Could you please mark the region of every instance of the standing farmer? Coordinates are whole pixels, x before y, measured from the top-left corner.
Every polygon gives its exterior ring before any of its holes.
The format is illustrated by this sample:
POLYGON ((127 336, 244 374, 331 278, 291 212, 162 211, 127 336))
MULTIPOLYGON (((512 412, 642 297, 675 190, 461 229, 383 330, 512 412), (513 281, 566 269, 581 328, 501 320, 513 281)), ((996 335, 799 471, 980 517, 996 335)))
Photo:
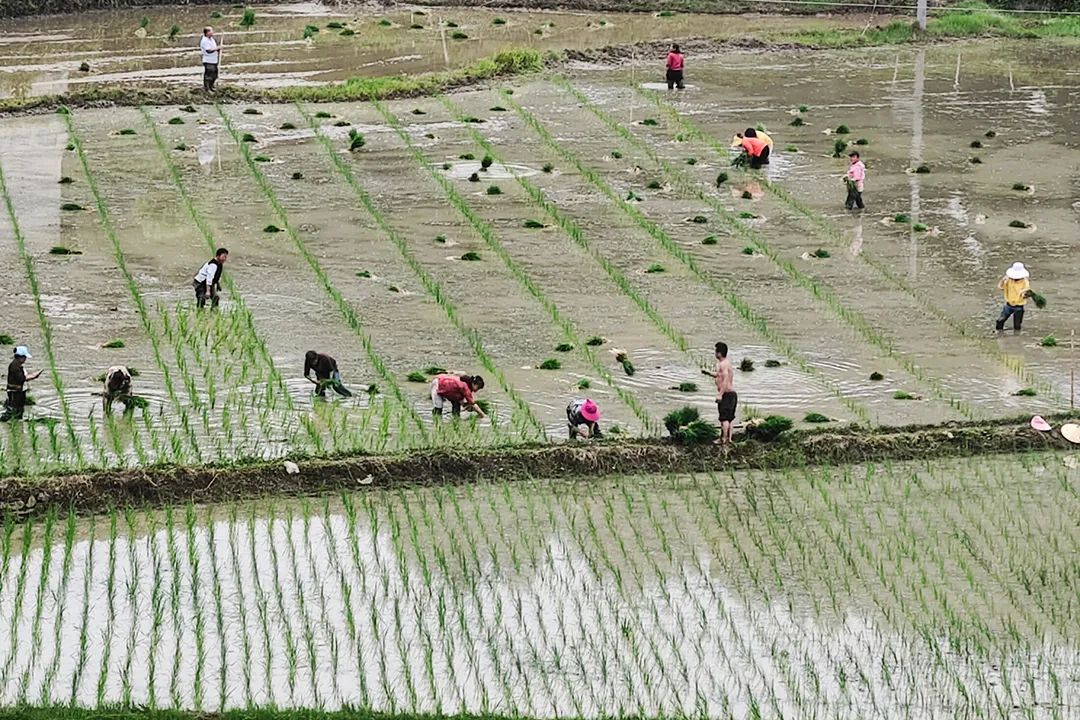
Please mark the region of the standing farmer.
POLYGON ((205 92, 213 94, 218 75, 221 47, 216 41, 212 27, 208 26, 203 29, 203 36, 200 41, 200 50, 204 69, 203 86, 205 92))
POLYGON ((305 355, 304 376, 316 385, 315 393, 320 397, 324 397, 326 389, 330 388, 343 397, 349 397, 353 394, 343 385, 336 359, 326 354, 317 352, 313 350, 308 350, 305 355), (310 372, 315 372, 315 380, 310 377, 310 372))
POLYGON ((433 408, 433 416, 436 420, 442 417, 444 406, 448 401, 451 405, 452 413, 455 417, 460 415, 462 405, 467 410, 475 412, 481 419, 486 415, 477 405, 474 399, 474 393, 484 388, 485 384, 481 376, 443 374, 437 376, 431 383, 431 396, 433 408))
POLYGON ((684 75, 684 57, 678 44, 673 44, 667 57, 666 66, 666 79, 668 90, 677 88, 681 90, 684 89, 683 79, 684 75))
POLYGON ((203 266, 193 278, 193 282, 198 308, 205 308, 207 297, 211 298, 211 307, 216 308, 219 304, 219 295, 224 263, 228 260, 229 251, 225 248, 218 248, 214 257, 203 266))
POLYGON ((856 150, 849 154, 850 163, 845 180, 847 191, 847 197, 845 203, 846 209, 851 210, 857 207, 861 210, 865 208, 862 196, 866 171, 865 165, 861 160, 860 155, 856 150))
POLYGON ((41 370, 29 376, 26 375, 24 366, 26 360, 31 358, 28 348, 24 346, 19 346, 14 349, 14 356, 8 368, 7 377, 7 398, 4 410, 0 417, 0 421, 19 420, 23 418, 27 395, 25 389, 25 383, 37 379, 41 374, 41 370))
POLYGON ((714 378, 717 392, 717 399, 718 417, 721 428, 721 435, 717 442, 724 445, 731 443, 732 429, 732 424, 736 416, 738 398, 733 386, 733 367, 728 358, 728 345, 723 342, 717 342, 715 346, 715 353, 716 363, 713 371, 702 370, 703 374, 708 375, 714 378))
POLYGON ((1000 315, 996 322, 996 330, 1000 332, 1004 329, 1004 325, 1007 319, 1012 316, 1014 332, 1019 333, 1021 329, 1026 301, 1030 293, 1029 272, 1022 262, 1016 262, 1005 271, 1005 275, 1001 278, 997 286, 1003 293, 1005 302, 1000 315))

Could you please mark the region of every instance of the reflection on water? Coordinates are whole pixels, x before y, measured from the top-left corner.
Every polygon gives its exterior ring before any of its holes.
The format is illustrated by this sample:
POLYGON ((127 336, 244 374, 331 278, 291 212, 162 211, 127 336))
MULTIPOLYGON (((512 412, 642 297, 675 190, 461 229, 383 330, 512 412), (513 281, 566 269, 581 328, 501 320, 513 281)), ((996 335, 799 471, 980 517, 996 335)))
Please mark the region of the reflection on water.
POLYGON ((6 655, 0 702, 134 703, 187 709, 256 706, 338 708, 347 705, 411 712, 485 712, 536 717, 614 715, 748 717, 756 706, 772 708, 761 717, 867 718, 953 717, 1005 707, 1036 709, 1056 693, 1076 693, 1075 582, 1059 560, 1039 552, 1049 536, 1076 531, 1063 505, 1076 501, 1065 481, 1076 476, 1055 454, 1016 460, 833 470, 833 475, 741 473, 732 477, 648 478, 582 486, 547 482, 370 492, 334 500, 130 513, 16 528, 5 536, 0 571, 0 652, 6 655), (1059 579, 1060 589, 1038 583, 1041 572, 1059 579))

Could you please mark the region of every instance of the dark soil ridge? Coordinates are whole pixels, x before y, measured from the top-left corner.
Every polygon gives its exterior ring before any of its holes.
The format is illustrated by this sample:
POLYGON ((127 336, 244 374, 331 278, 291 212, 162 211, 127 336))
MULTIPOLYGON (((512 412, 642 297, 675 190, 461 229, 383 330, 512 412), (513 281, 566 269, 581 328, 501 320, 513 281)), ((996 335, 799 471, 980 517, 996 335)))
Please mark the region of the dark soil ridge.
MULTIPOLYGON (((37 515, 54 506, 85 514, 126 506, 155 507, 174 504, 225 502, 271 496, 318 495, 332 492, 482 481, 511 481, 535 478, 552 478, 582 481, 624 475, 718 472, 746 469, 769 469, 1013 453, 1075 448, 1056 431, 1043 434, 1032 429, 1026 420, 1005 420, 869 430, 858 426, 791 432, 772 442, 744 440, 725 452, 714 446, 680 446, 665 440, 604 441, 594 444, 531 445, 489 449, 415 451, 401 454, 314 459, 295 458, 301 473, 290 476, 283 461, 241 463, 229 466, 173 467, 101 471, 43 477, 14 477, 0 480, 0 509, 18 515, 37 515)), ((1055 426, 1067 417, 1048 418, 1055 426)))
MULTIPOLYGON (((817 49, 813 45, 793 42, 773 42, 751 37, 724 39, 715 39, 703 37, 678 38, 681 51, 690 57, 699 58, 711 56, 726 52, 768 52, 810 50, 817 49)), ((568 61, 586 62, 605 64, 618 64, 637 59, 652 58, 663 58, 671 47, 671 41, 646 41, 630 44, 614 45, 597 48, 564 50, 563 54, 568 61)))

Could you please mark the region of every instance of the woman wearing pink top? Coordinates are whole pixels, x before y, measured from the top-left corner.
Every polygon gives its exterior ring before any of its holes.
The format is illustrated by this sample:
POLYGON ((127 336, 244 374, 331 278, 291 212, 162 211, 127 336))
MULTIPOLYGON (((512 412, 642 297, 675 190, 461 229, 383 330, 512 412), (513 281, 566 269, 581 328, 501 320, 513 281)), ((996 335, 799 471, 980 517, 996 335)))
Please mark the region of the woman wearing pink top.
POLYGON ((441 417, 446 403, 450 403, 452 412, 455 417, 459 416, 463 405, 466 410, 474 412, 480 418, 486 417, 475 401, 473 394, 486 387, 482 376, 440 374, 431 383, 431 396, 433 407, 433 416, 437 419, 441 417))
POLYGON ((861 160, 860 155, 857 151, 849 153, 850 163, 845 180, 848 192, 845 204, 846 209, 851 210, 857 207, 861 210, 865 208, 862 196, 866 171, 865 165, 861 160))
POLYGON ((671 50, 667 56, 666 71, 666 77, 668 89, 671 90, 675 88, 684 89, 683 79, 684 59, 678 44, 673 44, 671 50))

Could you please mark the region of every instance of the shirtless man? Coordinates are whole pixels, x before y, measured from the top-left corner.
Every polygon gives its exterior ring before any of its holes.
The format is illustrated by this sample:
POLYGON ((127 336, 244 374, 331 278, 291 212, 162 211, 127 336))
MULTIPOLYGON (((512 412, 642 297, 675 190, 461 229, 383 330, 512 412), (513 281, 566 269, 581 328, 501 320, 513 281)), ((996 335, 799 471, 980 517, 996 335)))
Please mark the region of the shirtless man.
POLYGON ((736 416, 736 410, 738 398, 733 386, 733 367, 728 359, 728 345, 723 342, 717 342, 715 346, 716 365, 713 371, 702 370, 703 374, 714 377, 717 391, 717 403, 721 434, 717 440, 718 444, 725 445, 731 442, 732 430, 732 424, 736 416))

